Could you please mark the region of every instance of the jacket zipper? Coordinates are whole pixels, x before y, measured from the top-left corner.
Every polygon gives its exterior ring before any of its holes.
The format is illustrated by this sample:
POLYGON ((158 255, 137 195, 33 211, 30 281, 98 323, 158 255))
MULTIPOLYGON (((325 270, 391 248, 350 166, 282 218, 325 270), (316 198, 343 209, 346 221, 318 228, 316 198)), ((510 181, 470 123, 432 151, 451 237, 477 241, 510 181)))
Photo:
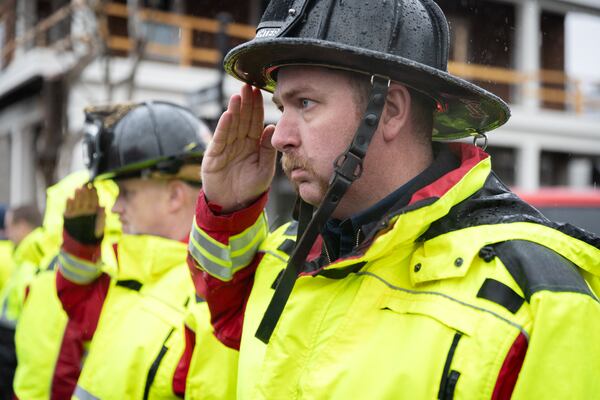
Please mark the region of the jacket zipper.
POLYGON ((327 265, 331 264, 332 263, 331 258, 329 254, 329 252, 326 244, 324 240, 323 242, 323 245, 325 256, 327 260, 327 265))
POLYGON ((165 355, 168 350, 166 343, 172 334, 175 328, 171 328, 171 329, 164 341, 161 349, 157 357, 153 362, 148 372, 145 386, 143 399, 147 400, 149 395, 150 389, 153 383, 157 373, 159 367, 161 362, 165 355))
POLYGON ((359 246, 360 242, 360 237, 361 229, 359 228, 356 233, 356 237, 355 244, 353 251, 359 246))
POLYGON ((454 395, 454 391, 456 386, 457 381, 460 375, 459 371, 453 370, 451 371, 450 369, 457 345, 462 335, 461 333, 457 332, 454 336, 452 343, 447 356, 443 371, 443 373, 438 394, 438 400, 452 400, 454 395))
MULTIPOLYGON (((323 242, 324 254, 326 258, 328 265, 332 263, 328 248, 327 249, 327 245, 324 240, 323 242)), ((355 239, 355 243, 353 251, 359 246, 360 242, 360 237, 361 229, 359 228, 356 233, 355 239)))

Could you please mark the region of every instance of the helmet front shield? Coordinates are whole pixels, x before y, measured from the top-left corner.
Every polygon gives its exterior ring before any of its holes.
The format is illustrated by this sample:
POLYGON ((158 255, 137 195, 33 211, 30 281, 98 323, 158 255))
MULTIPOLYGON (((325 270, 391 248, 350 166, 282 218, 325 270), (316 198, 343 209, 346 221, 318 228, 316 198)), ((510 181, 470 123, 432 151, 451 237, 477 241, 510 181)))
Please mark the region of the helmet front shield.
POLYGON ((276 37, 283 36, 301 20, 307 6, 308 0, 285 0, 281 1, 273 1, 269 3, 256 30, 256 38, 276 37))

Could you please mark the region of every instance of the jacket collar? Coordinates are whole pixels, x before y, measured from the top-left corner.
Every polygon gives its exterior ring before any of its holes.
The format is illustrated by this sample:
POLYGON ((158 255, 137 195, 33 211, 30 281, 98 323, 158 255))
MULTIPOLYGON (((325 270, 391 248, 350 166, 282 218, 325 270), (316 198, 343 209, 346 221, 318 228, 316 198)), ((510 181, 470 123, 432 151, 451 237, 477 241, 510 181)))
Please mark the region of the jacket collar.
MULTIPOLYGON (((454 205, 459 203, 475 193, 482 187, 491 171, 489 155, 477 147, 472 145, 457 143, 447 145, 447 149, 458 161, 453 168, 446 169, 433 167, 420 175, 426 176, 411 188, 412 190, 401 191, 399 198, 392 207, 387 210, 382 217, 363 226, 366 238, 353 251, 325 268, 345 268, 368 250, 370 257, 379 257, 389 253, 389 248, 398 248, 403 245, 410 246, 424 234, 432 223, 444 217, 454 205)), ((321 258, 321 265, 329 261, 321 258)), ((310 273, 319 273, 322 268, 310 273)))
POLYGON ((489 157, 481 150, 469 145, 459 144, 450 146, 462 160, 460 166, 446 174, 431 184, 415 192, 408 204, 387 214, 361 245, 348 256, 316 272, 326 276, 343 277, 331 270, 354 272, 369 261, 401 254, 413 254, 408 262, 412 266, 419 264, 419 268, 410 268, 409 273, 412 284, 416 284, 428 281, 464 276, 482 248, 492 243, 515 239, 532 240, 547 247, 560 250, 562 255, 579 265, 587 266, 588 272, 600 276, 600 267, 594 262, 600 255, 600 238, 568 224, 558 224, 548 220, 534 208, 520 199, 505 186, 492 171, 489 157), (426 268, 427 264, 436 268, 426 268))
POLYGON ((150 283, 155 281, 173 268, 185 263, 187 251, 187 244, 183 242, 150 235, 123 235, 117 244, 116 250, 118 266, 117 279, 122 280, 136 280, 144 284, 150 283))
POLYGON ((460 166, 459 160, 449 146, 438 143, 434 143, 434 150, 435 158, 431 165, 421 173, 374 205, 353 216, 342 221, 334 219, 329 220, 321 233, 329 256, 333 260, 346 255, 377 227, 378 222, 386 215, 405 207, 416 193, 429 186, 434 182, 460 166))
MULTIPOLYGON (((491 172, 491 164, 489 155, 476 146, 458 143, 448 145, 450 150, 459 158, 460 162, 459 166, 443 175, 429 184, 414 192, 406 205, 392 210, 381 220, 357 250, 360 254, 369 247, 375 238, 386 237, 383 241, 389 243, 412 245, 414 241, 422 241, 421 236, 425 234, 432 224, 448 215, 453 207, 469 198, 482 188, 491 172)), ((378 251, 385 251, 385 247, 375 246, 378 251)))

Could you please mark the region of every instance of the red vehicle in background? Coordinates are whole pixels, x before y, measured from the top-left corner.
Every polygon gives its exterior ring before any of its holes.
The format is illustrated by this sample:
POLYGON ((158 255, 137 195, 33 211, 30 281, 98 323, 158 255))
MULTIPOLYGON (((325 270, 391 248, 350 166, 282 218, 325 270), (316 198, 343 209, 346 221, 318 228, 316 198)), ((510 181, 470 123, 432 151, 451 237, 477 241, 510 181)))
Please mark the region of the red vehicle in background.
POLYGON ((559 188, 543 189, 533 192, 525 192, 515 191, 521 198, 542 212, 548 218, 557 222, 567 222, 594 233, 600 237, 600 190, 578 190, 559 188))

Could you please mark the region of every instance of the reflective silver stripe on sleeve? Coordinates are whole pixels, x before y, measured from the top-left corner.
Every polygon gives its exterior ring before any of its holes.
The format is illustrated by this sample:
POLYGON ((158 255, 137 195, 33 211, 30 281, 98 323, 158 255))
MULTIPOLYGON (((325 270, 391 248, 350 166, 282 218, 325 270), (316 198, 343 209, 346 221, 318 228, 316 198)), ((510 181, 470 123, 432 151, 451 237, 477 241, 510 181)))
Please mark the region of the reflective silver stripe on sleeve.
POLYGON ((86 261, 70 255, 62 250, 61 250, 58 258, 60 270, 67 279, 75 283, 82 284, 91 282, 101 274, 100 266, 86 261))
POLYGON ((267 235, 267 223, 264 211, 256 222, 251 227, 240 233, 229 238, 229 245, 225 245, 217 241, 201 230, 194 220, 188 248, 190 253, 200 267, 207 272, 219 279, 227 281, 231 279, 234 273, 240 269, 248 265, 252 260, 260 244, 267 235))
POLYGON ((266 236, 267 232, 267 222, 265 213, 263 212, 257 221, 250 227, 241 233, 230 237, 229 241, 233 257, 236 257, 238 252, 247 252, 249 249, 254 251, 266 236))
POLYGON ((81 386, 77 385, 75 390, 73 394, 73 397, 79 400, 99 400, 101 399, 93 395, 81 387, 81 386))
MULTIPOLYGON (((230 251, 229 247, 215 240, 208 235, 203 232, 198 226, 194 220, 191 237, 205 252, 220 260, 228 260, 230 251)), ((190 239, 190 243, 192 242, 190 239)))
POLYGON ((189 252, 196 262, 200 267, 211 275, 216 277, 222 280, 227 281, 231 280, 232 276, 232 269, 222 266, 206 257, 202 253, 202 252, 197 244, 193 243, 194 238, 191 238, 188 247, 189 252))

